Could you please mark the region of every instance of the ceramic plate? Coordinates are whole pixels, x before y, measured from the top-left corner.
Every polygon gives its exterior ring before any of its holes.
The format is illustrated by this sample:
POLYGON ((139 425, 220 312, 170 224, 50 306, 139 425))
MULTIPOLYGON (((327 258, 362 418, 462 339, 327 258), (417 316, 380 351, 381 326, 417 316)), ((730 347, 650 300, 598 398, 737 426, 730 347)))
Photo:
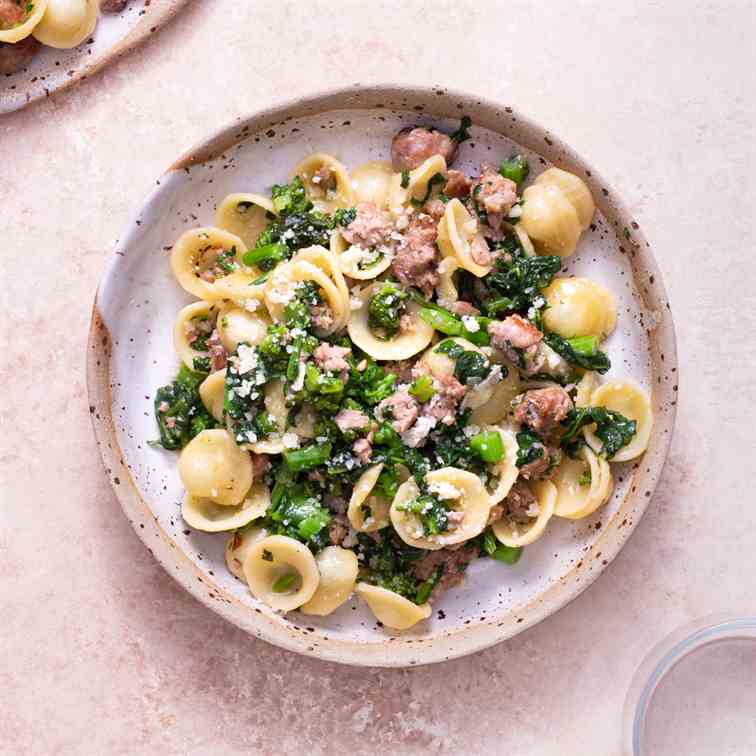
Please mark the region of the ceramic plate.
POLYGON ((508 107, 448 91, 384 86, 334 91, 256 114, 221 131, 175 163, 159 181, 109 260, 94 306, 88 356, 88 378, 92 417, 105 466, 129 521, 155 557, 194 596, 249 633, 285 648, 334 661, 364 665, 407 666, 439 661, 467 654, 508 638, 552 614, 585 589, 617 554, 645 511, 664 463, 674 423, 677 373, 673 323, 659 271, 640 228, 597 172, 552 134, 508 107), (182 488, 177 472, 177 455, 147 445, 157 434, 153 413, 154 389, 170 381, 179 366, 171 342, 175 312, 190 300, 174 281, 168 263, 172 243, 185 229, 213 222, 215 206, 227 193, 241 191, 267 193, 273 183, 285 180, 293 166, 306 154, 321 150, 335 155, 348 166, 388 157, 391 137, 399 129, 410 124, 432 124, 451 131, 464 113, 474 119, 473 138, 462 146, 455 166, 473 174, 482 160, 496 162, 516 149, 529 155, 533 174, 556 164, 586 179, 598 207, 594 223, 567 266, 570 273, 587 274, 608 286, 618 298, 620 320, 607 345, 614 366, 608 376, 631 377, 651 391, 656 425, 647 453, 637 462, 615 466, 616 487, 611 501, 594 515, 581 521, 552 520, 545 536, 526 549, 518 565, 507 568, 491 560, 479 559, 469 567, 466 582, 437 600, 431 619, 399 635, 378 627, 367 606, 352 600, 328 618, 319 619, 294 613, 282 617, 255 600, 242 583, 228 573, 224 560, 225 537, 191 531, 179 517, 182 488))
POLYGON ((10 75, 0 74, 0 113, 14 111, 39 98, 48 96, 53 92, 93 74, 108 63, 129 51, 173 17, 189 0, 130 0, 125 9, 119 14, 101 13, 97 26, 92 36, 78 47, 70 50, 61 50, 42 46, 28 67, 10 75))

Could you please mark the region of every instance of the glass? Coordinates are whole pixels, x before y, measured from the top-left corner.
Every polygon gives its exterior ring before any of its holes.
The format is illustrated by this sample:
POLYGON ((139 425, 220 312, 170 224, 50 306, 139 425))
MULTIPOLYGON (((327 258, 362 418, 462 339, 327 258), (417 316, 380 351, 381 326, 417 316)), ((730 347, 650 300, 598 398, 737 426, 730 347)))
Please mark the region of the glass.
POLYGON ((664 640, 650 653, 636 673, 627 696, 624 715, 625 756, 756 756, 756 617, 737 617, 717 615, 683 627, 664 640))

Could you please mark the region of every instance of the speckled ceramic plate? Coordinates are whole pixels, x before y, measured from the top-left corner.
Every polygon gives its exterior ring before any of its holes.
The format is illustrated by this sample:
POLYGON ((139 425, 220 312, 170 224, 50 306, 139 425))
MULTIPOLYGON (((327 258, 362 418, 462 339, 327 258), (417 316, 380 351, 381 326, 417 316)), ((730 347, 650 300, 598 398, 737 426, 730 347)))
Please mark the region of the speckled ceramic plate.
POLYGON ((150 550, 172 576, 202 602, 253 635, 292 650, 341 663, 406 667, 465 655, 508 638, 552 614, 584 590, 617 554, 647 507, 664 462, 674 423, 677 373, 673 323, 660 275, 642 232, 611 189, 590 166, 552 134, 506 106, 440 89, 355 86, 257 113, 219 132, 175 163, 157 184, 109 261, 94 305, 88 356, 88 381, 93 423, 106 468, 129 521, 150 550), (169 381, 178 367, 171 336, 175 312, 190 300, 174 281, 168 264, 173 241, 187 228, 213 222, 215 204, 231 191, 268 192, 304 155, 318 150, 333 153, 349 166, 388 156, 391 137, 400 127, 418 123, 453 129, 463 113, 473 117, 473 139, 462 146, 456 166, 472 173, 483 159, 496 161, 516 149, 527 152, 535 174, 553 163, 585 178, 599 207, 593 224, 567 265, 570 272, 587 274, 609 286, 619 299, 619 326, 607 344, 614 366, 609 376, 630 376, 652 392, 656 426, 648 451, 639 461, 614 468, 617 486, 609 504, 583 521, 552 520, 546 535, 527 549, 517 566, 506 567, 487 559, 471 564, 465 584, 440 598, 429 620, 400 635, 379 627, 365 605, 352 600, 326 619, 292 613, 282 617, 253 599, 245 586, 226 571, 223 555, 225 537, 190 531, 180 517, 181 486, 175 453, 157 450, 146 443, 157 436, 152 406, 155 388, 169 381))
POLYGON ((78 47, 70 50, 61 50, 42 46, 28 67, 9 75, 0 74, 0 113, 14 111, 41 97, 45 97, 93 74, 104 66, 132 49, 174 16, 190 0, 131 0, 120 14, 101 14, 93 35, 78 47))

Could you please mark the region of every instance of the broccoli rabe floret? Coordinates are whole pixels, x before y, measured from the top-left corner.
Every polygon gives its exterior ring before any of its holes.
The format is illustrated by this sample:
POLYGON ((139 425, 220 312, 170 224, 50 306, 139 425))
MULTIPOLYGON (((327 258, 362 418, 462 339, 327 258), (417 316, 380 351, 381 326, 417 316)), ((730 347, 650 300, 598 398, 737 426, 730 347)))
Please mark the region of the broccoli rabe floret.
POLYGON ((422 524, 425 535, 437 535, 446 531, 449 523, 448 516, 450 509, 448 504, 437 496, 432 494, 421 494, 417 498, 405 503, 397 505, 398 510, 414 514, 422 524))
POLYGON ((392 281, 386 281, 378 291, 372 296, 368 305, 368 322, 370 327, 379 338, 390 339, 399 331, 400 319, 406 308, 405 302, 408 298, 408 294, 392 281))
POLYGON ((167 449, 180 449, 203 430, 218 426, 215 421, 205 408, 199 396, 199 386, 206 377, 207 373, 191 371, 183 363, 176 378, 171 384, 157 389, 154 404, 156 417, 160 434, 160 445, 167 449))
POLYGON ((297 213, 303 213, 312 209, 313 204, 307 196, 303 182, 299 176, 295 176, 290 183, 281 185, 273 185, 271 192, 273 206, 276 213, 280 216, 285 216, 297 213))
POLYGON ((519 190, 529 174, 529 166, 527 158, 523 155, 519 154, 515 154, 507 160, 502 161, 499 172, 504 177, 514 181, 517 185, 519 190))
POLYGON ((331 516, 328 510, 308 485, 297 483, 294 473, 282 465, 276 476, 276 482, 271 493, 271 504, 265 516, 265 528, 272 534, 285 535, 305 543, 315 552, 328 545, 331 516))
POLYGON ((630 443, 637 431, 637 423, 618 412, 601 407, 579 407, 570 411, 562 423, 566 429, 560 439, 562 447, 569 453, 574 455, 582 443, 581 437, 578 435, 581 428, 592 423, 596 424, 595 434, 602 442, 601 454, 610 459, 623 447, 630 443))
POLYGON ((491 296, 485 304, 487 312, 491 314, 515 312, 530 316, 530 310, 540 310, 546 305, 541 290, 547 287, 561 267, 562 261, 559 256, 541 256, 531 257, 502 255, 496 258, 493 271, 486 277, 485 281, 491 296))

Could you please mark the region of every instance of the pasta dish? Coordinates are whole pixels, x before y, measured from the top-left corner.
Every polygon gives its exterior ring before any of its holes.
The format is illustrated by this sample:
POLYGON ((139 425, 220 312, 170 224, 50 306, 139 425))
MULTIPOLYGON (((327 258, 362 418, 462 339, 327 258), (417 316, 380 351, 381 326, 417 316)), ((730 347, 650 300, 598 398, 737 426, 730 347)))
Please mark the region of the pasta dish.
POLYGON ((454 133, 418 127, 401 130, 392 140, 390 161, 371 161, 350 170, 329 154, 310 154, 269 194, 236 193, 218 204, 214 226, 187 230, 171 249, 171 266, 178 284, 196 300, 177 313, 173 342, 181 363, 176 379, 156 392, 155 409, 162 448, 179 451, 178 470, 185 490, 181 517, 195 530, 227 533, 227 567, 258 599, 277 611, 328 616, 356 593, 385 627, 402 631, 427 618, 444 591, 462 583, 468 563, 482 557, 510 569, 556 518, 587 518, 611 498, 614 464, 637 458, 647 448, 653 424, 650 398, 640 386, 621 378, 603 379, 612 366, 603 346, 619 317, 613 293, 596 280, 560 273, 594 216, 594 201, 582 178, 552 166, 531 180, 524 155, 505 156, 497 165, 482 164, 472 177, 451 167, 472 126, 466 117, 454 133))

